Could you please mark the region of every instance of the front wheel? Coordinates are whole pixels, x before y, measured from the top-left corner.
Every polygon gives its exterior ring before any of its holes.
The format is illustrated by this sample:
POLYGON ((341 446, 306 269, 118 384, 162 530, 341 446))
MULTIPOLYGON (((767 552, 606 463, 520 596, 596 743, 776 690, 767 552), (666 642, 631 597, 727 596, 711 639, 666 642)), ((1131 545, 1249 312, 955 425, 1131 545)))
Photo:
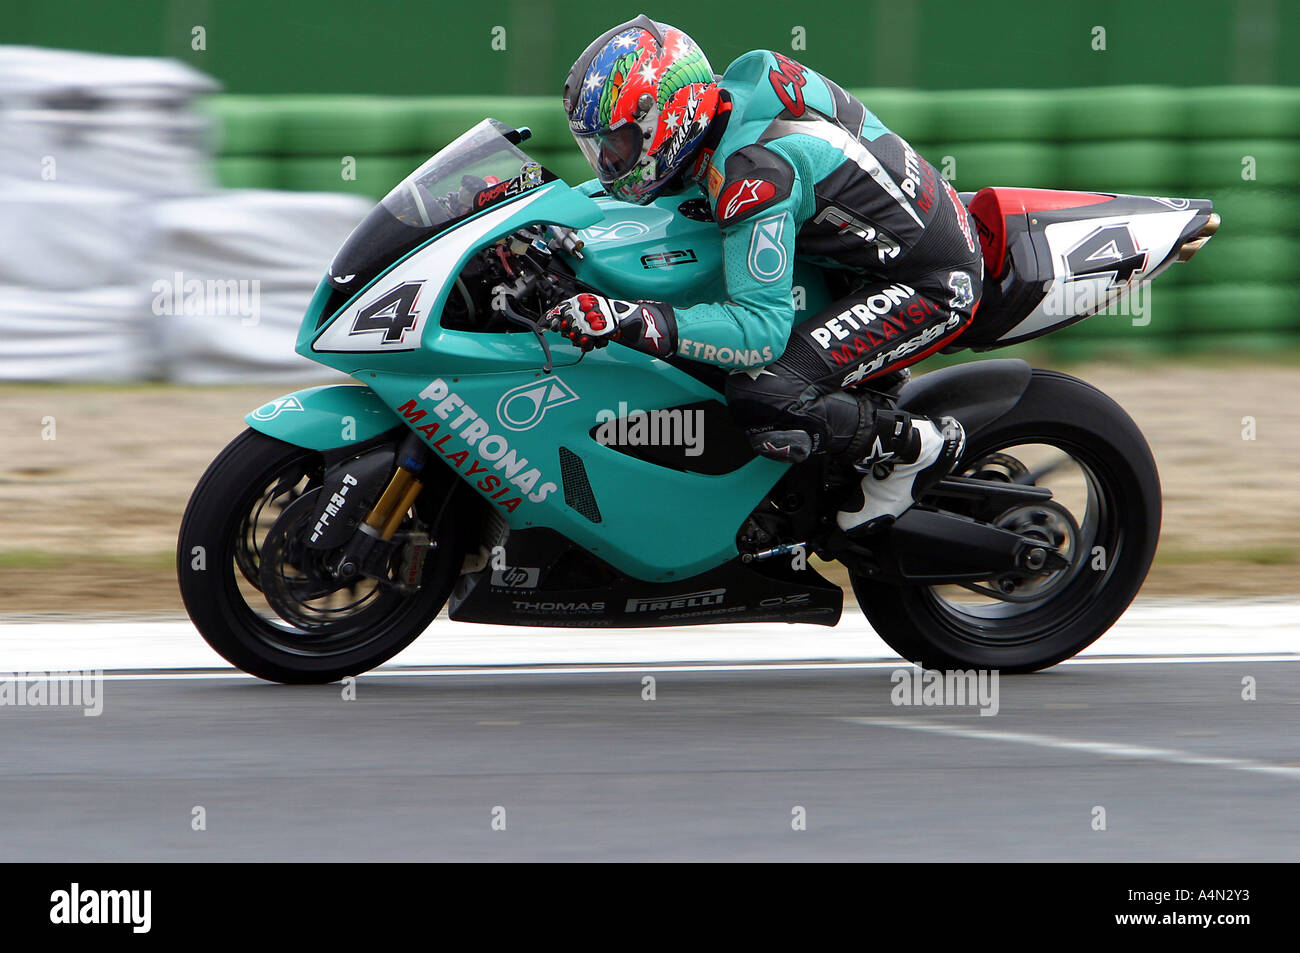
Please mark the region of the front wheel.
POLYGON ((968 514, 1022 534, 1037 536, 1065 555, 1070 564, 1048 576, 1008 577, 968 586, 892 586, 854 575, 851 582, 862 610, 879 636, 904 658, 930 669, 996 669, 1008 673, 1033 672, 1070 658, 1102 636, 1129 606, 1145 579, 1156 549, 1161 517, 1161 493, 1157 468, 1147 443, 1131 418, 1110 398, 1080 380, 1057 372, 1037 370, 1015 408, 972 437, 954 474, 1051 487, 1052 501, 1011 507, 1004 512, 976 511, 968 514))
POLYGON ((457 565, 450 521, 438 519, 443 511, 435 486, 427 486, 399 529, 393 570, 403 570, 420 581, 419 589, 405 593, 363 578, 346 585, 306 585, 304 579, 322 579, 300 548, 285 545, 285 528, 295 529, 295 514, 307 511, 322 482, 324 462, 320 455, 249 429, 239 436, 212 462, 193 493, 181 525, 178 544, 178 576, 185 609, 203 637, 226 661, 259 678, 285 683, 326 683, 372 669, 392 657, 416 639, 439 613, 451 590, 457 565), (268 578, 277 582, 269 597, 262 592, 268 578))

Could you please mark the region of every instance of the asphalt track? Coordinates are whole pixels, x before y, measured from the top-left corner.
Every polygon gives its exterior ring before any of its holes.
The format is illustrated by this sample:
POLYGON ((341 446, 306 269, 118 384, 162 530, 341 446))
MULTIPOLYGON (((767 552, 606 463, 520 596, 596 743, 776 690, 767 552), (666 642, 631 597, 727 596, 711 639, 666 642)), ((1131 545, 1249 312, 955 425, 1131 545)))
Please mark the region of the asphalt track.
POLYGON ((105 675, 103 715, 91 718, 76 708, 13 707, 0 710, 0 856, 7 860, 724 860, 1296 860, 1300 852, 1300 653, 1252 643, 1252 608, 1241 607, 1235 652, 1208 653, 1192 631, 1184 641, 1201 652, 1083 658, 1038 675, 1000 680, 997 716, 983 717, 975 707, 910 707, 891 704, 896 659, 631 663, 396 667, 358 679, 355 700, 343 700, 341 686, 281 687, 225 671, 156 671, 105 675), (206 830, 191 829, 195 806, 206 811, 206 830), (645 676, 655 678, 655 700, 643 699, 645 676), (1242 699, 1245 677, 1254 679, 1256 700, 1242 699), (794 809, 803 808, 807 829, 793 830, 794 809))

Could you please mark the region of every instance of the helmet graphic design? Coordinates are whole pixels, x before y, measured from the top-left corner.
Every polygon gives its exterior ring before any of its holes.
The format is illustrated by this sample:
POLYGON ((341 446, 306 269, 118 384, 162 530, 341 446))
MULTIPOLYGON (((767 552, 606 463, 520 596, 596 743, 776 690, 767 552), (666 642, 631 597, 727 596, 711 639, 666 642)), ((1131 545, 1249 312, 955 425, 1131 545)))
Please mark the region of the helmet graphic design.
POLYGON ((657 23, 643 15, 608 32, 593 42, 575 62, 564 87, 564 101, 571 131, 606 191, 615 198, 639 204, 646 204, 694 159, 694 153, 718 107, 719 93, 712 70, 702 51, 689 36, 673 27, 657 23))

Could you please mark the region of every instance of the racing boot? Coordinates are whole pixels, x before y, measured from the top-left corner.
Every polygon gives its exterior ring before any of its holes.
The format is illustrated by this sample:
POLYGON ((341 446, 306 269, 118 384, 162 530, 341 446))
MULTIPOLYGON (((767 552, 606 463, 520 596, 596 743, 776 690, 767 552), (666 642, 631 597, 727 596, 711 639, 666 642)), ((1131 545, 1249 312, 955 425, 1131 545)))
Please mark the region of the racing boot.
POLYGON ((836 522, 841 531, 857 535, 873 533, 889 526, 933 485, 948 474, 965 449, 965 433, 957 419, 947 416, 933 420, 896 411, 879 410, 876 414, 873 442, 869 454, 853 464, 863 475, 859 492, 837 513, 836 522))

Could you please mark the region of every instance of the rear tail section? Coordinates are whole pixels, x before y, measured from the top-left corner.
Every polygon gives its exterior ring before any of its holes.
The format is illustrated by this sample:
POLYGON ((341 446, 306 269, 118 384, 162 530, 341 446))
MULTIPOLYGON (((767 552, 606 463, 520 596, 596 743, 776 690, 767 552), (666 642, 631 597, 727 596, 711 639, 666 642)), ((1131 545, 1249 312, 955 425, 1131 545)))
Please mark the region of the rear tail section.
POLYGON ((981 351, 1020 343, 1066 326, 1107 308, 1178 261, 1186 261, 1217 231, 1219 219, 1210 200, 1013 188, 986 188, 973 195, 963 195, 977 224, 987 272, 978 317, 959 344, 981 351))

